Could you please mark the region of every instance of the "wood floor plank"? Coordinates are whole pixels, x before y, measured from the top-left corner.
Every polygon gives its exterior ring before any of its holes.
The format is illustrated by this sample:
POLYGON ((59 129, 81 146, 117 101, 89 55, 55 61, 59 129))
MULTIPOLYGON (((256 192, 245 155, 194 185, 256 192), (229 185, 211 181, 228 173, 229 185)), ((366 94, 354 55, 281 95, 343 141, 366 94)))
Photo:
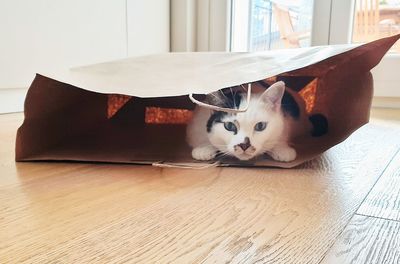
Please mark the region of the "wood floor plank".
POLYGON ((389 220, 357 215, 356 214, 322 262, 335 264, 339 263, 348 264, 355 264, 360 263, 364 264, 369 263, 374 264, 378 263, 381 264, 400 263, 400 222, 389 220))
POLYGON ((113 263, 313 263, 320 262, 353 215, 365 197, 400 147, 399 126, 388 129, 381 126, 369 125, 360 129, 344 142, 327 151, 324 155, 297 168, 288 170, 276 169, 216 168, 204 170, 163 169, 146 166, 53 162, 13 163, 13 154, 15 130, 21 117, 15 119, 6 121, 8 129, 0 132, 0 162, 1 166, 0 189, 0 263, 86 263, 90 262, 113 263))
POLYGON ((379 180, 360 207, 356 213, 369 216, 374 216, 389 219, 396 220, 400 220, 400 153, 398 153, 379 180))

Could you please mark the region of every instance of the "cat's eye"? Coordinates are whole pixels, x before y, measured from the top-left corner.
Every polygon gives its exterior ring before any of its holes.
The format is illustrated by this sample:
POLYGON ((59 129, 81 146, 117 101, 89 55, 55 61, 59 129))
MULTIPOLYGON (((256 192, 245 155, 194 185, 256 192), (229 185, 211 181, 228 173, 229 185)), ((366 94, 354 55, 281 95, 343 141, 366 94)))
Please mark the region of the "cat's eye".
POLYGON ((259 122, 255 125, 254 130, 257 131, 262 131, 266 128, 267 124, 266 122, 259 122))
POLYGON ((237 132, 237 128, 235 124, 232 122, 225 122, 224 125, 225 129, 229 131, 231 131, 235 133, 237 132))

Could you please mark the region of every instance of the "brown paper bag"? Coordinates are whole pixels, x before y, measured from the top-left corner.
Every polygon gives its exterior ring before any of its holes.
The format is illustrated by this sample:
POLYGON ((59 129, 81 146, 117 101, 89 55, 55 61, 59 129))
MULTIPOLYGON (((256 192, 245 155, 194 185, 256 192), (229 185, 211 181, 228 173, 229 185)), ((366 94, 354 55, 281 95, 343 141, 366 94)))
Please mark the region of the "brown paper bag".
POLYGON ((300 107, 304 127, 310 126, 310 117, 321 117, 321 122, 327 122, 328 131, 319 135, 307 130, 291 140, 298 154, 297 160, 288 163, 278 162, 264 157, 255 161, 242 162, 232 159, 217 160, 219 165, 293 167, 316 156, 347 138, 356 129, 368 122, 373 89, 373 82, 370 70, 377 65, 389 48, 399 39, 398 35, 359 46, 343 45, 253 53, 184 53, 156 55, 138 58, 133 58, 78 68, 63 72, 45 74, 51 78, 38 74, 29 88, 25 103, 25 120, 17 132, 16 161, 57 160, 108 162, 164 165, 168 164, 192 167, 196 162, 191 158, 190 149, 185 142, 185 126, 195 105, 189 98, 189 94, 205 94, 224 88, 261 80, 267 84, 279 80, 284 80, 288 90, 300 107))

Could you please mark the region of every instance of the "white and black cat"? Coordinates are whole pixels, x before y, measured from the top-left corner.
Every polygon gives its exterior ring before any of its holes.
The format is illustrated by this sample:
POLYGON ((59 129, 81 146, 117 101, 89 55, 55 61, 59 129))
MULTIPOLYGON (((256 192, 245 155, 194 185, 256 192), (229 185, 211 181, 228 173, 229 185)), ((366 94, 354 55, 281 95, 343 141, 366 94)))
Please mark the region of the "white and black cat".
MULTIPOLYGON (((197 160, 212 160, 218 153, 235 157, 241 160, 249 160, 265 153, 269 154, 274 160, 286 162, 293 161, 296 157, 296 150, 290 146, 290 139, 292 127, 290 120, 299 116, 299 109, 297 105, 287 113, 282 105, 282 100, 290 100, 294 101, 290 94, 285 93, 285 82, 279 81, 270 86, 268 89, 262 88, 260 93, 252 93, 247 112, 231 113, 210 110, 199 106, 195 108, 193 117, 187 127, 187 142, 192 148, 192 157, 197 160)), ((247 105, 245 92, 238 92, 224 93, 220 92, 207 95, 206 102, 223 107, 242 109, 247 105)), ((258 83, 253 83, 253 87, 261 85, 258 83)))

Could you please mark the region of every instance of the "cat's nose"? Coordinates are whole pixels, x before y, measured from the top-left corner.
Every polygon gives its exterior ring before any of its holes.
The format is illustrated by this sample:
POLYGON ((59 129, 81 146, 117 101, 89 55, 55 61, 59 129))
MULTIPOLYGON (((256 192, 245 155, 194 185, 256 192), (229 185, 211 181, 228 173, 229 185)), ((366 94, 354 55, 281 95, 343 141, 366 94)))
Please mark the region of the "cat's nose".
POLYGON ((238 145, 243 151, 247 151, 245 150, 248 149, 251 145, 250 141, 248 137, 245 137, 245 139, 243 143, 238 144, 238 145))

